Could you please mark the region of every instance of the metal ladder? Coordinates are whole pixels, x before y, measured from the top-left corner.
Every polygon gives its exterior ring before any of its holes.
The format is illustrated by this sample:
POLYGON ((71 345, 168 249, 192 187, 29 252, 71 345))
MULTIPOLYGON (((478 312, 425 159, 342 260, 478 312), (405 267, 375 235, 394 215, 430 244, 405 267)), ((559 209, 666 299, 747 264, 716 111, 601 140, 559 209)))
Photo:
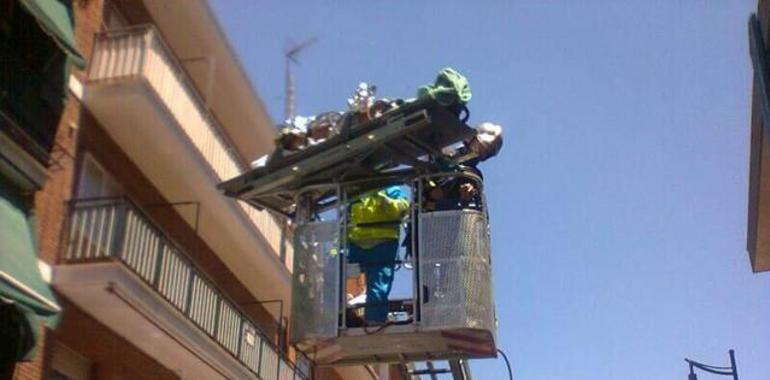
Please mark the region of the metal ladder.
POLYGON ((447 360, 448 367, 437 368, 433 361, 428 361, 424 362, 426 368, 422 369, 416 369, 414 363, 408 363, 400 365, 401 369, 402 377, 409 380, 422 380, 426 379, 435 380, 439 380, 438 375, 445 374, 451 374, 453 380, 472 380, 469 365, 465 359, 447 360))

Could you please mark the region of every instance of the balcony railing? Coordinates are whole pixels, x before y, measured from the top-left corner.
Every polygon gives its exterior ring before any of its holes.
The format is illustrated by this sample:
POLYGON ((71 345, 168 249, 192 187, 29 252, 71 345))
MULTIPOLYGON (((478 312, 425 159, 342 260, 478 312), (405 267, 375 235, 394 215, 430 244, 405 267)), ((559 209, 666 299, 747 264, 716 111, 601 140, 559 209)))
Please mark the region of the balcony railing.
MULTIPOLYGON (((88 73, 88 83, 108 83, 140 79, 144 81, 163 103, 168 113, 176 120, 175 127, 180 129, 203 158, 219 182, 236 176, 246 169, 235 153, 235 149, 228 143, 222 128, 212 114, 181 66, 156 30, 151 26, 138 26, 127 29, 105 32, 97 35, 88 73)), ((281 253, 282 228, 269 213, 257 210, 239 201, 241 209, 260 231, 276 253, 281 253)), ((292 264, 291 252, 288 251, 283 263, 290 269, 292 264)))
POLYGON ((71 201, 67 227, 61 260, 65 264, 113 261, 122 263, 201 330, 261 379, 276 380, 309 379, 311 366, 307 358, 300 356, 296 366, 290 363, 270 341, 256 323, 239 310, 236 304, 225 297, 202 272, 188 259, 186 254, 180 249, 131 202, 124 198, 103 198, 71 201))

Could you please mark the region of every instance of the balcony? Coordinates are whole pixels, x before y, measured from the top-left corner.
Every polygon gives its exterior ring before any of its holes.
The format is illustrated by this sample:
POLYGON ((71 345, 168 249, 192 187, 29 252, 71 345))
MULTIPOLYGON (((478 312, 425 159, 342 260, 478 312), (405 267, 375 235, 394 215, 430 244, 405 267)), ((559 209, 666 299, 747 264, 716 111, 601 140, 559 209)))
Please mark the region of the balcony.
POLYGON ((310 362, 303 356, 296 367, 281 355, 255 323, 215 287, 202 271, 195 267, 173 241, 167 237, 128 199, 119 198, 75 201, 71 203, 60 261, 54 273, 54 286, 77 305, 170 369, 184 372, 183 378, 251 378, 284 380, 309 379, 310 362))
POLYGON ((172 201, 201 201, 199 234, 244 284, 259 298, 289 298, 290 278, 292 250, 284 242, 281 225, 269 214, 223 197, 215 187, 217 183, 238 175, 245 167, 228 140, 223 128, 209 111, 207 106, 158 32, 150 25, 117 31, 110 31, 97 35, 85 85, 84 103, 102 126, 166 198, 172 201))

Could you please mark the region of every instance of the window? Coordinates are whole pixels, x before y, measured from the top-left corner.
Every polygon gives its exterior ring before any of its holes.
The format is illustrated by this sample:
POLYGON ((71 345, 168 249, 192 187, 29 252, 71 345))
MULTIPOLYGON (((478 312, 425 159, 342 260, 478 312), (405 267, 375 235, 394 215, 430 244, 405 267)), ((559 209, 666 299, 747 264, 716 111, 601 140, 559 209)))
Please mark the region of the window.
POLYGON ((46 380, 89 380, 90 376, 92 364, 89 360, 71 349, 57 342, 54 347, 51 364, 51 373, 46 380))
POLYGON ((104 30, 117 30, 121 29, 126 28, 129 24, 125 17, 120 11, 117 6, 114 2, 110 1, 105 7, 102 28, 104 30))
POLYGON ((14 122, 26 137, 21 144, 35 144, 47 153, 52 148, 56 130, 66 96, 66 81, 68 77, 67 57, 51 38, 39 27, 35 18, 21 7, 17 0, 0 0, 0 77, 0 111, 14 122))
POLYGON ((80 173, 77 188, 77 198, 82 199, 86 198, 109 197, 116 197, 122 195, 122 190, 119 184, 113 178, 90 154, 86 153, 81 160, 80 173))

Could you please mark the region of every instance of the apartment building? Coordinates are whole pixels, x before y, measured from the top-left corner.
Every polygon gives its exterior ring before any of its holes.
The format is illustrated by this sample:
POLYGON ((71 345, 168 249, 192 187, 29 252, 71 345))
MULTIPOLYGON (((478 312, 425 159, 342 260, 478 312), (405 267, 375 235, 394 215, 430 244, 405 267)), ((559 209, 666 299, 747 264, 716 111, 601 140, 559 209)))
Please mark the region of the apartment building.
POLYGON ((34 351, 4 373, 13 379, 358 379, 377 378, 373 367, 314 368, 311 358, 288 347, 286 330, 291 293, 292 251, 281 219, 222 196, 215 185, 244 171, 249 161, 272 150, 273 124, 205 0, 0 0, 0 25, 3 33, 2 62, 20 61, 12 71, 3 69, 1 102, 2 184, 0 191, 3 237, 14 241, 13 249, 2 248, 0 307, 22 307, 24 297, 34 299, 32 311, 0 314, 0 326, 10 326, 24 313, 37 334, 25 334, 26 341, 34 338, 34 351), (21 93, 14 87, 32 83, 38 87, 21 93), (42 80, 29 82, 31 73, 38 73, 42 80))

